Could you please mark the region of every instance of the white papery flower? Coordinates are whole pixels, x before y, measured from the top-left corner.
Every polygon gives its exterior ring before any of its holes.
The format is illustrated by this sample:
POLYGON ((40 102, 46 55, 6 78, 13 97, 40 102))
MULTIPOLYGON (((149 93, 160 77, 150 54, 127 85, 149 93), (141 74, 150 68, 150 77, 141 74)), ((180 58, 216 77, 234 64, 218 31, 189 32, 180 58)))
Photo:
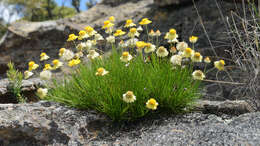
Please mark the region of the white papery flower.
POLYGON ((123 100, 127 103, 131 103, 135 101, 136 100, 136 96, 134 95, 132 91, 128 91, 124 94, 123 95, 123 100))
POLYGON ((24 78, 27 79, 31 77, 34 73, 32 72, 27 70, 27 71, 24 72, 24 78))
POLYGON ((130 52, 123 52, 121 58, 120 56, 120 60, 124 62, 128 62, 129 61, 133 58, 131 54, 128 53, 130 52))
POLYGON ((156 52, 157 56, 160 57, 164 57, 168 56, 169 53, 165 47, 162 46, 158 48, 156 52))
POLYGON ((98 33, 96 34, 95 35, 94 39, 98 41, 103 40, 104 40, 103 36, 98 33))
POLYGON ((178 51, 184 51, 187 47, 188 49, 188 44, 185 42, 181 42, 177 43, 177 46, 176 47, 178 51))
POLYGON ((47 70, 45 70, 40 73, 40 78, 43 80, 50 80, 52 76, 52 75, 51 71, 47 70))
POLYGON ((106 38, 107 42, 111 43, 115 43, 115 37, 113 36, 109 36, 106 38))
POLYGON ((66 49, 61 57, 62 60, 68 61, 72 59, 74 57, 74 53, 70 50, 66 49))
POLYGON ((174 55, 170 58, 170 62, 174 65, 178 65, 181 66, 182 60, 182 56, 178 55, 174 55))
POLYGON ((88 55, 86 56, 90 59, 94 59, 99 56, 100 56, 99 53, 94 50, 90 50, 88 55))
POLYGON ((42 99, 47 95, 48 91, 48 89, 46 88, 41 88, 37 89, 37 95, 42 99))
POLYGON ((147 43, 145 48, 144 51, 146 53, 154 52, 156 50, 156 46, 150 43, 147 43))
POLYGON ((131 48, 136 46, 136 42, 138 42, 138 39, 134 38, 132 38, 126 41, 127 46, 131 48))

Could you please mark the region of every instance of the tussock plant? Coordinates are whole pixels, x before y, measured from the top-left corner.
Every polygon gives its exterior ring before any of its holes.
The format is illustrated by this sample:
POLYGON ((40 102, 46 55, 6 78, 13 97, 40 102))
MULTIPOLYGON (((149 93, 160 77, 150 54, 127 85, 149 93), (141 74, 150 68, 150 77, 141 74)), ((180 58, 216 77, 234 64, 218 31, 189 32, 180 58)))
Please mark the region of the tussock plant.
MULTIPOLYGON (((178 35, 175 29, 171 29, 165 34, 164 39, 168 41, 170 47, 159 46, 159 37, 162 35, 160 31, 148 30, 149 25, 152 21, 147 18, 142 19, 138 26, 131 20, 126 20, 126 24, 120 29, 114 30, 114 24, 115 19, 112 15, 104 24, 102 28, 106 33, 105 38, 88 25, 84 30, 80 31, 78 35, 71 33, 66 41, 74 46, 70 49, 62 48, 59 51, 60 58, 45 64, 43 71, 39 74, 42 80, 52 80, 52 71, 61 68, 72 68, 73 72, 65 77, 63 81, 55 80, 49 87, 55 87, 49 90, 46 88, 41 88, 37 91, 40 98, 56 101, 75 107, 82 109, 94 109, 109 116, 113 120, 117 121, 124 120, 133 120, 154 112, 159 109, 169 111, 173 113, 178 113, 190 108, 193 102, 200 96, 199 91, 200 82, 206 78, 206 71, 197 70, 193 71, 193 65, 197 63, 204 63, 208 64, 212 62, 209 57, 203 57, 194 47, 199 38, 195 36, 190 36, 190 48, 188 43, 178 40, 178 35), (105 55, 100 48, 99 42, 103 44, 106 42, 106 47, 112 47, 110 55, 105 55), (147 33, 147 40, 139 40, 139 35, 147 33)), ((29 69, 25 73, 25 77, 28 78, 32 76, 34 71, 39 66, 32 61, 29 64, 29 69)), ((216 68, 220 70, 224 70, 225 60, 219 60, 214 63, 216 68)), ((47 61, 51 58, 44 52, 40 56, 40 61, 47 61)))

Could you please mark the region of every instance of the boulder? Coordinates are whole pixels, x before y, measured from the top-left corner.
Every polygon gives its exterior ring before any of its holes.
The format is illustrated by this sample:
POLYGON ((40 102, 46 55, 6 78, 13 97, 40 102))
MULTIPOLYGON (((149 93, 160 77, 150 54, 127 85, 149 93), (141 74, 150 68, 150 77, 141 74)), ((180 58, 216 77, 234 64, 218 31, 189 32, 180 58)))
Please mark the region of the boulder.
POLYGON ((192 4, 192 0, 154 0, 154 3, 158 6, 162 7, 166 6, 175 5, 186 4, 187 3, 192 4))
POLYGON ((187 113, 183 115, 175 115, 163 114, 146 117, 138 121, 121 123, 114 123, 104 116, 93 111, 89 110, 85 111, 67 107, 63 105, 51 102, 41 101, 41 102, 30 104, 0 104, 0 145, 7 146, 15 145, 30 146, 34 145, 41 146, 62 146, 101 145, 195 145, 254 145, 258 145, 260 141, 259 137, 260 133, 260 112, 243 114, 238 116, 232 116, 224 115, 218 116, 213 114, 191 113, 187 113))

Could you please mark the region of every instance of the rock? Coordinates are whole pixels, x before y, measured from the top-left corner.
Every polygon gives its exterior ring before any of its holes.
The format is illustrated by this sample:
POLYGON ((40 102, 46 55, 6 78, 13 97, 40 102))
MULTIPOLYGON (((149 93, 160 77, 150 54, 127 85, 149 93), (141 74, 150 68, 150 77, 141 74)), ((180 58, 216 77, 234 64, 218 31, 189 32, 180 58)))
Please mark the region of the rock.
MULTIPOLYGON (((22 95, 23 95, 28 98, 29 101, 37 101, 35 93, 38 88, 45 85, 45 82, 41 80, 38 78, 30 78, 32 79, 24 80, 22 82, 22 89, 21 87, 22 95)), ((4 79, 0 80, 0 103, 16 103, 18 102, 15 96, 11 92, 9 88, 9 83, 8 79, 4 79)))
POLYGON ((184 4, 185 2, 185 4, 189 2, 191 5, 193 3, 192 0, 154 0, 154 2, 156 5, 161 7, 166 6, 175 5, 184 4))
POLYGON ((17 105, 11 104, 0 104, 0 145, 21 145, 25 146, 30 145, 64 146, 71 145, 75 146, 88 145, 206 145, 258 145, 260 142, 259 136, 260 132, 260 112, 244 114, 239 116, 218 116, 211 114, 193 113, 189 113, 182 115, 165 115, 161 114, 156 116, 150 116, 135 122, 117 123, 113 123, 105 117, 92 111, 82 111, 66 107, 60 104, 51 102, 41 101, 41 102, 30 104, 21 104, 17 105))

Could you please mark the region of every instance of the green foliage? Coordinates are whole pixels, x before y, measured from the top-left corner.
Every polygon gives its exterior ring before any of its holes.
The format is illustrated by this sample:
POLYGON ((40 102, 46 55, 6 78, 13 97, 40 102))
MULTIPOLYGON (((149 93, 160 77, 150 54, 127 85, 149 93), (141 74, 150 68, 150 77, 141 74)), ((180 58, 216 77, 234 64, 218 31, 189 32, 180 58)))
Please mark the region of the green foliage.
POLYGON ((89 64, 81 64, 79 68, 75 71, 70 80, 66 77, 62 83, 54 81, 55 88, 50 92, 49 91, 48 99, 64 103, 77 108, 86 109, 94 109, 108 115, 111 119, 116 121, 125 120, 133 120, 153 112, 145 107, 146 103, 150 98, 154 98, 159 104, 157 109, 162 109, 177 113, 183 111, 183 109, 191 106, 194 100, 199 97, 198 88, 200 81, 194 80, 192 78, 192 67, 185 67, 183 68, 179 66, 173 69, 172 65, 169 61, 167 57, 165 59, 159 58, 154 54, 151 55, 151 61, 145 63, 142 55, 139 55, 132 60, 131 61, 128 66, 120 60, 121 53, 113 50, 112 55, 107 58, 94 60, 89 64), (128 91, 132 91, 136 97, 136 100, 132 103, 125 103, 122 96, 128 91), (109 73, 103 76, 96 76, 97 69, 101 67, 105 68, 109 73))
POLYGON ((4 25, 0 24, 0 38, 4 35, 7 30, 7 29, 4 25))
POLYGON ((76 14, 76 12, 73 8, 69 8, 64 6, 58 6, 54 0, 6 0, 8 4, 16 5, 16 9, 24 15, 23 19, 33 21, 40 21, 56 19, 67 17, 70 17, 76 14))
POLYGON ((15 68, 14 64, 11 62, 9 62, 8 65, 9 70, 7 71, 7 75, 9 82, 9 88, 11 91, 15 96, 20 103, 25 102, 25 100, 23 96, 21 94, 22 82, 23 78, 23 74, 17 70, 15 68))

